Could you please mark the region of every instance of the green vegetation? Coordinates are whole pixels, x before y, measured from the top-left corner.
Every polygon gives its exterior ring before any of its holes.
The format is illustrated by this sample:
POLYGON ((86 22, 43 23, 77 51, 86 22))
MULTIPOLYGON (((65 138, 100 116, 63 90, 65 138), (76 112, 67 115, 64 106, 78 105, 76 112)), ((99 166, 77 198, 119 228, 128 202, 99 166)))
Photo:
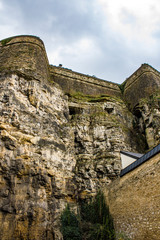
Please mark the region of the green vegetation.
POLYGON ((116 101, 120 102, 118 101, 122 102, 122 100, 120 98, 116 97, 112 96, 114 97, 104 94, 98 95, 92 96, 94 95, 86 95, 81 92, 73 92, 71 93, 67 93, 68 96, 71 100, 76 99, 78 101, 89 102, 93 103, 91 102, 95 103, 93 102, 100 102, 111 101, 113 102, 115 101, 118 102, 116 101))
POLYGON ((64 240, 79 240, 83 239, 88 240, 115 240, 115 234, 112 217, 110 215, 108 206, 106 204, 104 196, 102 192, 98 192, 97 195, 88 202, 85 202, 81 203, 80 213, 79 217, 74 214, 70 209, 68 205, 65 210, 62 212, 61 217, 61 231, 63 235, 64 240))
POLYGON ((115 238, 115 234, 112 217, 111 217, 108 206, 106 204, 104 196, 102 192, 98 192, 94 199, 91 199, 89 203, 83 203, 81 207, 82 228, 84 235, 84 239, 89 240, 114 240, 115 238))
POLYGON ((9 38, 7 38, 0 41, 0 42, 2 45, 3 46, 4 46, 14 38, 11 37, 9 38))
POLYGON ((127 80, 126 80, 120 85, 119 86, 119 87, 123 95, 125 87, 127 80))
POLYGON ((68 205, 62 213, 61 216, 61 230, 63 237, 64 240, 80 240, 82 239, 81 235, 82 235, 80 230, 79 223, 77 216, 72 212, 71 211, 69 206, 68 205))

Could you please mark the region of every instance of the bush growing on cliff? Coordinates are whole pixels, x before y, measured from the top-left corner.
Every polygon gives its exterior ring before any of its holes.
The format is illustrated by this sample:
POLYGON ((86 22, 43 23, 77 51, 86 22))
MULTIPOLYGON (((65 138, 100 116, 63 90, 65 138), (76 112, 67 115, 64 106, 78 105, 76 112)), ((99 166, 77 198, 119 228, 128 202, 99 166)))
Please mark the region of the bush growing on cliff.
POLYGON ((104 196, 102 192, 99 192, 95 197, 88 202, 83 202, 81 205, 79 218, 70 210, 69 206, 67 206, 61 215, 61 231, 63 235, 63 239, 66 240, 115 240, 115 234, 112 217, 111 217, 108 206, 106 204, 104 196))
POLYGON ((114 240, 115 238, 115 233, 114 229, 113 220, 109 212, 109 208, 106 204, 104 196, 102 192, 99 192, 95 197, 94 199, 90 200, 90 202, 88 203, 83 203, 81 207, 82 228, 82 229, 85 234, 85 235, 84 239, 89 240, 114 240))
POLYGON ((81 232, 79 226, 79 222, 76 215, 71 211, 69 206, 68 205, 62 213, 61 216, 61 230, 63 237, 64 240, 81 240, 81 232))

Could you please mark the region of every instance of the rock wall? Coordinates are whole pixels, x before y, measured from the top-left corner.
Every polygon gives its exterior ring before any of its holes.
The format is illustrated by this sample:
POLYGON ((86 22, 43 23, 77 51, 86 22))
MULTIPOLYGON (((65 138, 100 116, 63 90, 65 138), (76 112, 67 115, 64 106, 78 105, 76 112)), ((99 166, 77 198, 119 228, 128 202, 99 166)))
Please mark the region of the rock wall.
MULTIPOLYGON (((133 128, 132 123, 134 118, 128 110, 126 106, 121 99, 109 97, 95 98, 86 97, 82 95, 69 96, 69 104, 70 122, 74 135, 75 154, 76 164, 75 170, 77 185, 78 183, 78 195, 79 199, 87 198, 95 194, 98 189, 107 187, 106 186, 119 175, 121 167, 120 156, 120 150, 124 150, 129 151, 133 150, 135 151, 140 150, 140 145, 133 128)), ((143 151, 143 146, 141 146, 141 151, 143 151)))
POLYGON ((108 199, 109 204, 111 213, 114 219, 115 226, 117 231, 127 235, 130 239, 135 240, 156 240, 160 239, 160 213, 159 209, 160 201, 160 190, 159 186, 160 176, 160 154, 157 154, 156 156, 144 163, 142 165, 123 176, 123 177, 116 180, 111 184, 109 188, 108 199))
POLYGON ((94 195, 97 190, 102 187, 106 187, 118 174, 120 170, 120 158, 119 153, 120 149, 126 150, 137 149, 130 135, 132 118, 123 102, 110 98, 97 100, 85 99, 73 97, 68 99, 57 85, 45 84, 34 79, 30 80, 26 79, 20 75, 12 73, 8 74, 1 74, 0 83, 0 136, 1 140, 0 149, 1 158, 0 167, 1 178, 0 179, 0 193, 1 197, 0 204, 0 236, 1 240, 14 239, 61 239, 61 234, 59 231, 59 217, 66 204, 70 203, 75 210, 80 200, 94 195))
POLYGON ((154 110, 154 114, 152 114, 153 107, 147 101, 146 106, 139 101, 139 107, 131 113, 123 100, 118 85, 80 74, 58 67, 49 66, 44 46, 40 39, 32 36, 20 36, 0 41, 0 151, 0 239, 5 240, 12 239, 61 240, 59 216, 68 202, 76 212, 80 201, 94 195, 99 188, 107 188, 113 179, 117 178, 121 169, 120 150, 144 152, 147 142, 149 147, 158 142, 159 127, 158 123, 159 109, 158 111, 159 98, 157 94, 154 110), (151 127, 155 132, 152 138, 151 127), (153 128, 156 123, 157 128, 153 128))
POLYGON ((76 195, 76 187, 73 180, 74 175, 72 171, 76 163, 74 156, 74 149, 71 131, 67 124, 69 115, 66 99, 59 88, 43 84, 34 79, 29 81, 22 77, 14 74, 1 76, 0 81, 0 139, 0 154, 1 158, 0 167, 0 239, 4 240, 11 239, 60 239, 60 235, 56 226, 57 222, 57 217, 66 204, 67 199, 76 195))
POLYGON ((159 119, 160 115, 160 93, 157 91, 149 97, 147 98, 142 98, 139 102, 139 103, 134 110, 134 115, 136 116, 135 120, 135 125, 140 132, 145 138, 146 139, 146 143, 149 149, 151 149, 155 146, 159 144, 160 144, 160 123, 159 119))

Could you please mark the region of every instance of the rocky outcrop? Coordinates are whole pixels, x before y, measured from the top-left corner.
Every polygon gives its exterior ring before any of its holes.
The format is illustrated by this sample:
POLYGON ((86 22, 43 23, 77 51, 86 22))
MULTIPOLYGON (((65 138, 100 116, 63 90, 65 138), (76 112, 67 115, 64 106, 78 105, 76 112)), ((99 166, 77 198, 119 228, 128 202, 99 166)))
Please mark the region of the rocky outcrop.
POLYGON ((121 167, 120 156, 120 150, 126 150, 130 151, 134 149, 136 151, 139 146, 134 141, 135 134, 132 125, 133 117, 121 99, 108 97, 102 97, 96 98, 86 97, 82 95, 70 95, 69 100, 70 123, 74 134, 74 140, 76 164, 75 170, 76 178, 78 185, 78 197, 83 199, 84 198, 94 195, 96 191, 100 188, 106 187, 109 183, 119 175, 121 167))
POLYGON ((149 97, 150 98, 145 98, 141 99, 139 103, 134 110, 134 113, 136 117, 136 121, 138 129, 140 130, 141 134, 145 136, 146 142, 148 146, 149 149, 151 149, 155 146, 159 144, 160 144, 160 124, 159 120, 160 114, 160 95, 158 91, 156 91, 156 92, 149 97))
POLYGON ((0 239, 5 240, 14 239, 37 240, 61 240, 59 217, 66 204, 70 203, 71 207, 76 210, 80 201, 94 195, 98 189, 107 187, 119 174, 121 168, 120 155, 120 150, 144 152, 147 141, 149 148, 159 141, 159 102, 158 94, 153 107, 150 103, 140 104, 131 113, 128 109, 127 105, 122 99, 122 95, 117 84, 101 82, 95 78, 92 84, 92 78, 87 76, 68 71, 63 77, 64 71, 57 70, 54 77, 53 66, 50 71, 44 46, 40 39, 28 36, 20 36, 0 42, 0 129, 0 239), (69 91, 70 87, 76 85, 76 80, 79 88, 83 85, 83 91, 69 91), (61 85, 66 78, 68 77, 66 93, 61 85), (98 93, 103 88, 103 94, 98 93))
POLYGON ((66 200, 75 195, 76 187, 73 181, 73 169, 76 163, 74 156, 74 149, 71 131, 68 125, 68 109, 66 99, 60 89, 49 85, 45 85, 34 79, 29 81, 24 78, 17 75, 12 74, 1 76, 0 83, 1 94, 0 95, 0 123, 1 137, 0 152, 1 156, 0 169, 1 176, 0 185, 0 239, 54 239, 54 234, 56 239, 60 239, 58 229, 55 225, 56 220, 59 214, 64 207, 66 200))
POLYGON ((49 84, 46 85, 34 79, 27 80, 23 77, 16 74, 1 74, 0 85, 1 92, 0 97, 0 116, 1 143, 0 147, 1 157, 0 169, 1 177, 0 185, 1 193, 0 213, 1 239, 61 239, 58 219, 67 202, 69 202, 76 207, 79 200, 93 195, 98 188, 106 186, 119 174, 120 168, 120 159, 119 152, 121 149, 126 150, 136 149, 136 145, 131 141, 130 134, 132 126, 132 117, 122 101, 117 99, 104 97, 97 99, 86 99, 83 97, 70 96, 68 102, 68 97, 64 95, 57 85, 49 84))

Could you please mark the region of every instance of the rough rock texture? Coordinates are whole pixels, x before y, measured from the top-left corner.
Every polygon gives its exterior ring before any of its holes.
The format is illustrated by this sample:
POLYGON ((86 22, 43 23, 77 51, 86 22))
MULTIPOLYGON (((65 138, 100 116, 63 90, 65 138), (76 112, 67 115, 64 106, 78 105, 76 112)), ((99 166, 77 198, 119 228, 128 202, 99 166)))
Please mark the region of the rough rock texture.
POLYGON ((94 195, 98 189, 107 187, 118 176, 121 168, 120 155, 121 150, 136 152, 145 152, 147 143, 150 148, 158 143, 160 134, 159 115, 159 95, 150 94, 149 96, 143 95, 132 109, 132 113, 128 110, 127 105, 122 99, 122 95, 117 84, 102 82, 98 79, 67 71, 54 68, 56 73, 53 72, 53 67, 49 68, 44 46, 40 39, 30 36, 21 36, 1 41, 0 46, 0 173, 0 239, 5 240, 61 240, 59 217, 66 204, 70 203, 72 208, 76 211, 80 201, 94 195), (67 94, 57 84, 63 85, 66 78, 67 94), (74 91, 69 91, 71 85, 71 90, 76 86, 74 91))
POLYGON ((152 95, 148 98, 145 98, 141 99, 139 103, 135 109, 134 108, 134 113, 136 117, 135 120, 136 118, 135 124, 141 133, 145 138, 146 139, 146 143, 149 149, 150 149, 159 144, 160 144, 160 120, 159 122, 160 114, 160 93, 158 92, 154 92, 156 93, 152 95))
POLYGON ((70 197, 75 195, 76 188, 73 181, 73 174, 72 170, 76 162, 74 158, 74 148, 70 129, 66 124, 68 120, 67 102, 61 91, 56 87, 47 86, 33 79, 29 81, 17 75, 13 75, 1 76, 0 83, 0 128, 1 132, 0 151, 1 160, 0 165, 0 173, 1 177, 0 182, 0 239, 54 239, 54 230, 56 239, 60 239, 55 233, 59 230, 55 225, 56 216, 64 207, 65 198, 69 199, 70 197))
POLYGON ((119 175, 121 167, 120 158, 120 150, 136 151, 139 147, 138 140, 136 145, 134 139, 136 135, 132 126, 133 117, 121 99, 108 97, 94 98, 86 97, 82 95, 75 95, 69 98, 69 106, 70 120, 74 135, 76 166, 75 170, 76 180, 78 183, 78 196, 83 199, 92 195, 100 188, 107 186, 111 181, 119 175))
POLYGON ((132 130, 132 117, 123 102, 119 99, 110 98, 94 99, 86 99, 74 97, 67 98, 56 85, 46 85, 34 79, 28 80, 16 74, 1 74, 0 85, 1 92, 0 97, 0 128, 1 132, 0 153, 1 157, 0 168, 1 177, 0 184, 0 192, 1 196, 0 203, 0 234, 2 240, 13 239, 61 239, 61 235, 59 231, 59 223, 58 219, 61 212, 69 201, 75 208, 78 200, 87 198, 95 193, 98 188, 106 186, 112 179, 116 177, 120 170, 120 161, 119 150, 136 150, 136 146, 132 140, 130 133, 132 130))

